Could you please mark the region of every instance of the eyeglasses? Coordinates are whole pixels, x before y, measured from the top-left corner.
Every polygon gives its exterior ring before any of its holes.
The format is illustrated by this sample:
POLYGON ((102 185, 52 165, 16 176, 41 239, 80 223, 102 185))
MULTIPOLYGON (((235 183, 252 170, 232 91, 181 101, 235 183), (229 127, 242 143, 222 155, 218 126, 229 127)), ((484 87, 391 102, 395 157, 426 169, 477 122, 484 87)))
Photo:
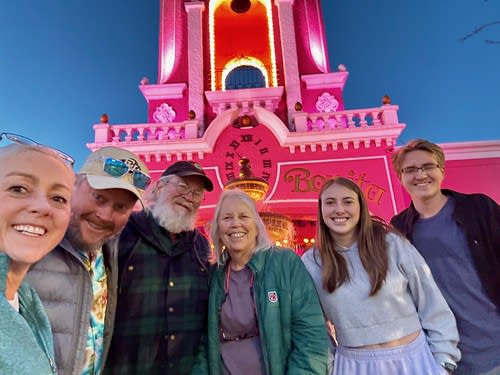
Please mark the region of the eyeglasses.
POLYGON ((69 155, 55 148, 44 145, 37 142, 27 137, 19 135, 12 133, 8 133, 4 132, 0 134, 0 141, 5 138, 14 143, 18 144, 35 146, 47 149, 52 151, 64 161, 72 167, 76 161, 69 155))
POLYGON ((414 166, 406 167, 401 169, 401 173, 407 175, 413 175, 417 173, 420 169, 423 173, 428 173, 433 171, 438 168, 440 168, 439 164, 428 163, 418 167, 414 166))
POLYGON ((139 189, 144 190, 150 185, 151 181, 151 177, 143 172, 139 170, 135 170, 130 168, 124 161, 111 158, 107 158, 104 162, 103 169, 105 172, 114 177, 120 177, 128 173, 133 174, 133 185, 139 189))
POLYGON ((187 195, 191 193, 192 193, 192 197, 193 201, 198 202, 202 201, 204 194, 203 195, 203 190, 198 190, 192 189, 191 190, 189 186, 182 182, 178 182, 169 180, 164 181, 168 183, 175 185, 177 193, 181 194, 182 195, 187 195))

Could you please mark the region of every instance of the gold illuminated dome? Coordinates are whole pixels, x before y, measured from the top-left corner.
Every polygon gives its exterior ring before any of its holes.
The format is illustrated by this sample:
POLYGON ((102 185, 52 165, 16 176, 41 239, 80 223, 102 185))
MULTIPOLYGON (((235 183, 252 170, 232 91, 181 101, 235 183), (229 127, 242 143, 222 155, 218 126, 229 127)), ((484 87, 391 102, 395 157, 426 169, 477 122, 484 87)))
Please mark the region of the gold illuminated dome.
POLYGON ((285 245, 290 243, 293 241, 295 234, 293 223, 291 219, 287 216, 279 213, 269 212, 259 212, 259 214, 262 219, 271 238, 275 244, 280 245, 285 245))
POLYGON ((226 189, 238 189, 242 190, 250 196, 253 200, 257 202, 262 200, 265 196, 269 187, 268 183, 263 179, 255 177, 245 178, 237 178, 230 181, 223 187, 226 189))
POLYGON ((245 158, 241 158, 239 162, 240 166, 240 170, 239 177, 231 180, 227 182, 224 186, 225 189, 238 189, 242 190, 250 196, 253 200, 257 202, 263 200, 269 188, 269 184, 264 179, 254 176, 251 170, 250 163, 249 159, 245 158))

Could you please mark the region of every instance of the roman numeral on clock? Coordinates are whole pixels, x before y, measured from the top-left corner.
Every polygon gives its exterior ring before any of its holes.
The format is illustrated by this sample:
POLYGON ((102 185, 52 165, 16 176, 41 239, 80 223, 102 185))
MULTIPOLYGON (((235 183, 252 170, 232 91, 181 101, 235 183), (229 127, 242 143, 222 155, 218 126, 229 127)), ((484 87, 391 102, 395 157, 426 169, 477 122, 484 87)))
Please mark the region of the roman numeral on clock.
POLYGON ((240 143, 238 141, 234 140, 229 144, 229 147, 233 148, 235 150, 239 147, 240 143))
POLYGON ((241 136, 241 142, 252 142, 253 138, 253 135, 251 134, 244 134, 242 135, 241 136))

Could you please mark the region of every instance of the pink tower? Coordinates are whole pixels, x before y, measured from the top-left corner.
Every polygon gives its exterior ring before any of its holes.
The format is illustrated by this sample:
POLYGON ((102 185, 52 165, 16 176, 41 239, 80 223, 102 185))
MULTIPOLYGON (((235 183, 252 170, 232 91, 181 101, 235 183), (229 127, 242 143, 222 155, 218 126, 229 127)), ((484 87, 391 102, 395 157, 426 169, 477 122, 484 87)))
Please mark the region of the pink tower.
POLYGON ((405 125, 400 123, 397 114, 398 106, 392 105, 389 98, 374 108, 346 110, 343 98, 343 90, 349 74, 342 64, 333 73, 329 65, 320 0, 160 0, 160 13, 158 79, 155 85, 144 79, 139 87, 148 104, 148 122, 143 124, 109 124, 106 120, 94 126, 96 140, 87 146, 92 150, 109 145, 123 147, 141 155, 156 179, 168 165, 178 160, 193 160, 202 164, 216 186, 214 192, 208 193, 200 212, 200 225, 211 219, 214 206, 224 185, 239 175, 240 158, 249 158, 253 174, 267 181, 269 188, 263 204, 263 210, 288 216, 293 221, 296 233, 295 243, 300 245, 314 236, 318 192, 325 179, 339 174, 354 179, 362 188, 374 214, 388 219, 406 204, 406 199, 390 166, 390 154, 405 125))

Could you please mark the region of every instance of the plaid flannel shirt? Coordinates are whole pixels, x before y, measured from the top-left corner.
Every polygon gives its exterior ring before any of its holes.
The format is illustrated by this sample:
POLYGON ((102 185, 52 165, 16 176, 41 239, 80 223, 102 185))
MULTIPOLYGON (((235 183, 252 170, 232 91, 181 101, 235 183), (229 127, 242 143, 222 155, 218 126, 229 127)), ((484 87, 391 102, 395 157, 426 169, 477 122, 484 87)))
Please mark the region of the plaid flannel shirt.
POLYGON ((119 292, 114 333, 104 374, 139 374, 143 375, 164 374, 173 374, 177 375, 190 374, 199 348, 201 335, 205 332, 207 311, 209 266, 208 262, 209 250, 208 241, 197 231, 180 233, 175 240, 171 240, 169 233, 158 225, 150 215, 141 212, 133 215, 122 233, 120 240, 119 265, 120 263, 119 292))

